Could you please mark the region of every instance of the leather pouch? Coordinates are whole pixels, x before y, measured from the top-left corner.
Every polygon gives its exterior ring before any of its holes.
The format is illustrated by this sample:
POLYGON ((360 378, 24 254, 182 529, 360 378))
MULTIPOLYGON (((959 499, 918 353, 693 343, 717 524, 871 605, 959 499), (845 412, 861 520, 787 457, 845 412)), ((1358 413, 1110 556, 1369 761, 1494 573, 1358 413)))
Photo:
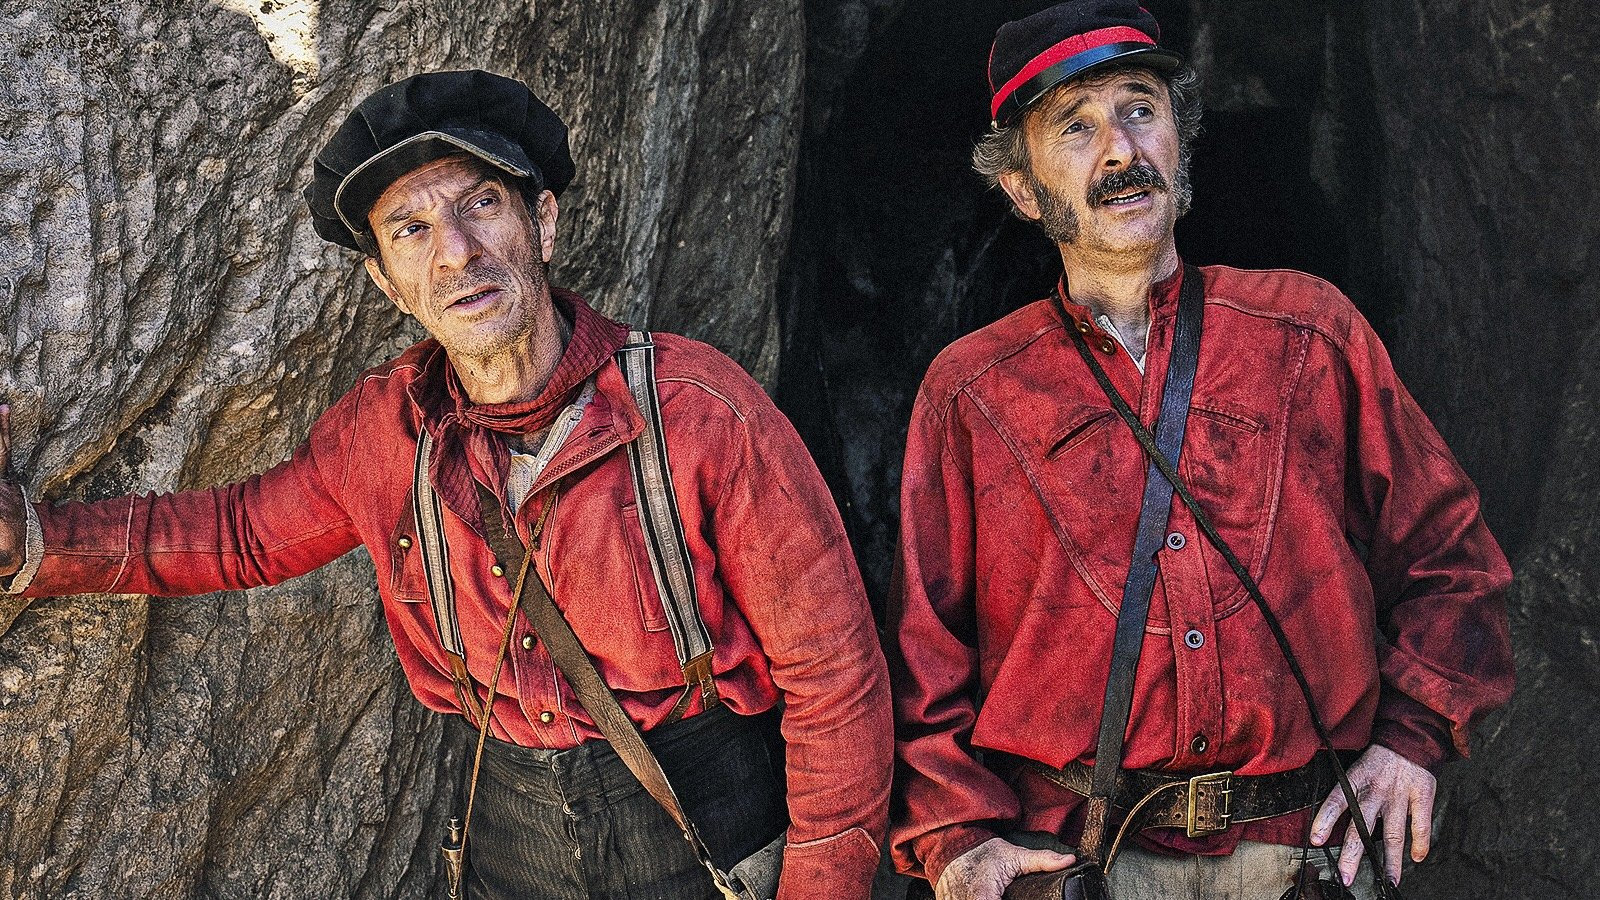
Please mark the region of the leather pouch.
POLYGON ((1062 871, 1024 875, 1012 881, 1003 894, 1003 900, 1110 900, 1109 890, 1105 875, 1098 865, 1087 862, 1080 862, 1062 871))
POLYGON ((724 874, 724 878, 732 892, 724 891, 733 900, 774 900, 778 888, 787 831, 780 833, 772 842, 739 862, 724 874))

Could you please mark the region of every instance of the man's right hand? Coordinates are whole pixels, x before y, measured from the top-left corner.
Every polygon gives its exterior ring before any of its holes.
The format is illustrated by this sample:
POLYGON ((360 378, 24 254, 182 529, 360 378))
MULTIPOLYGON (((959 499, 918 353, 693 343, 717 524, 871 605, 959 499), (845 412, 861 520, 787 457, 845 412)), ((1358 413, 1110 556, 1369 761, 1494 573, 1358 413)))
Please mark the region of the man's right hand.
POLYGON ((1000 900, 1007 887, 1020 875, 1065 869, 1076 861, 1074 856, 1049 850, 1034 850, 1023 848, 996 837, 970 850, 950 862, 941 875, 935 889, 936 900, 1000 900))
POLYGON ((10 409, 8 405, 0 405, 0 577, 9 577, 19 571, 24 561, 26 538, 26 521, 25 498, 20 486, 10 480, 9 469, 11 449, 10 409))

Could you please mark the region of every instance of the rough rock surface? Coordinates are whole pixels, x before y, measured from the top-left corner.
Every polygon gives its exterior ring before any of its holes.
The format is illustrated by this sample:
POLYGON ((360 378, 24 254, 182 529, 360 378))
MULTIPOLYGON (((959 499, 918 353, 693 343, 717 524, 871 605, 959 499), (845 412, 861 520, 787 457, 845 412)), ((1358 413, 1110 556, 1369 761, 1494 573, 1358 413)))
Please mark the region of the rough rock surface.
MULTIPOLYGON (((418 337, 362 276, 354 257, 315 238, 298 199, 317 145, 360 95, 419 69, 484 67, 523 77, 571 123, 580 176, 563 199, 557 281, 586 293, 610 314, 708 339, 769 380, 777 363, 776 273, 786 247, 801 102, 802 22, 799 3, 639 0, 461 5, 418 0, 373 5, 345 0, 186 0, 119 4, 0 0, 0 311, 0 393, 13 404, 23 477, 36 496, 88 498, 205 485, 239 477, 279 460, 357 373, 418 337)), ((377 605, 370 562, 360 551, 317 573, 276 588, 174 601, 119 596, 0 603, 0 895, 23 897, 421 897, 429 891, 450 785, 439 773, 454 744, 404 688, 377 605)))

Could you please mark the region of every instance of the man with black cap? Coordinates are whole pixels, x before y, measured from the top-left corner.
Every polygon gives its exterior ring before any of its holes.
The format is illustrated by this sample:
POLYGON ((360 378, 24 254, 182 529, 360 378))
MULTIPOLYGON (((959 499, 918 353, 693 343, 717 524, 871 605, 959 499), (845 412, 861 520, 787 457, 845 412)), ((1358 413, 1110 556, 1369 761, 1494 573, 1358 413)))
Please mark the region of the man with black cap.
MULTIPOLYGON (((365 544, 375 562, 386 618, 409 683, 422 704, 487 726, 466 852, 468 897, 720 897, 719 886, 678 823, 647 791, 604 735, 642 732, 716 869, 727 870, 787 830, 779 897, 868 897, 886 821, 891 729, 886 672, 859 576, 832 499, 793 428, 742 369, 712 348, 674 335, 632 332, 546 280, 557 237, 558 198, 575 174, 564 123, 521 83, 481 71, 423 74, 383 88, 359 105, 318 156, 307 198, 319 235, 364 254, 373 282, 433 337, 369 372, 322 417, 289 461, 242 483, 207 491, 50 506, 26 504, 17 485, 0 481, 0 570, 12 592, 189 594, 282 582, 365 544), (759 723, 779 715, 787 753, 774 751, 759 723), (565 661, 579 642, 594 682, 565 661)), ((0 406, 0 468, 9 458, 9 418, 0 406)))
POLYGON ((1348 784, 1381 841, 1384 876, 1398 882, 1405 844, 1416 861, 1429 850, 1435 766, 1465 751, 1470 725, 1508 698, 1513 680, 1503 596, 1511 573, 1479 515, 1477 493, 1401 383, 1374 332, 1336 288, 1302 273, 1180 265, 1172 229, 1189 204, 1188 154, 1200 121, 1193 74, 1159 44, 1156 21, 1132 0, 1072 0, 1000 28, 990 58, 993 127, 974 154, 975 166, 1057 244, 1065 271, 1054 294, 954 343, 934 361, 915 402, 902 482, 902 536, 890 613, 899 759, 892 850, 900 869, 931 881, 940 900, 995 900, 1021 874, 1065 869, 1076 853, 1109 870, 1109 892, 1118 899, 1181 897, 1273 900, 1346 886, 1372 897, 1376 879, 1354 879, 1364 854, 1355 826, 1336 826, 1347 805, 1334 760, 1349 761, 1348 784))

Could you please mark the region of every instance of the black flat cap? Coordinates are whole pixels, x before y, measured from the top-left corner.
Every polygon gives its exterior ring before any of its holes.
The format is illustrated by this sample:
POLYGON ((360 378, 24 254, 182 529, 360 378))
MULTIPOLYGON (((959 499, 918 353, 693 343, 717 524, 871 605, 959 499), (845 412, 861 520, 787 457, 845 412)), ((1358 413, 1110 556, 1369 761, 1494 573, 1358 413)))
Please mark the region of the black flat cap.
POLYGON ((523 181, 524 191, 531 197, 543 188, 559 195, 575 175, 566 126, 559 117, 520 82, 480 70, 421 73, 387 86, 370 95, 353 110, 316 158, 313 179, 304 192, 318 234, 331 242, 369 253, 376 251, 366 218, 379 196, 396 180, 419 166, 463 151, 523 181))
POLYGON ((1157 45, 1160 29, 1154 17, 1133 0, 1070 0, 1020 20, 1008 23, 999 28, 990 55, 989 76, 992 95, 991 116, 997 126, 1011 125, 1023 110, 1056 86, 1107 64, 1134 62, 1164 73, 1177 69, 1182 57, 1157 45))

